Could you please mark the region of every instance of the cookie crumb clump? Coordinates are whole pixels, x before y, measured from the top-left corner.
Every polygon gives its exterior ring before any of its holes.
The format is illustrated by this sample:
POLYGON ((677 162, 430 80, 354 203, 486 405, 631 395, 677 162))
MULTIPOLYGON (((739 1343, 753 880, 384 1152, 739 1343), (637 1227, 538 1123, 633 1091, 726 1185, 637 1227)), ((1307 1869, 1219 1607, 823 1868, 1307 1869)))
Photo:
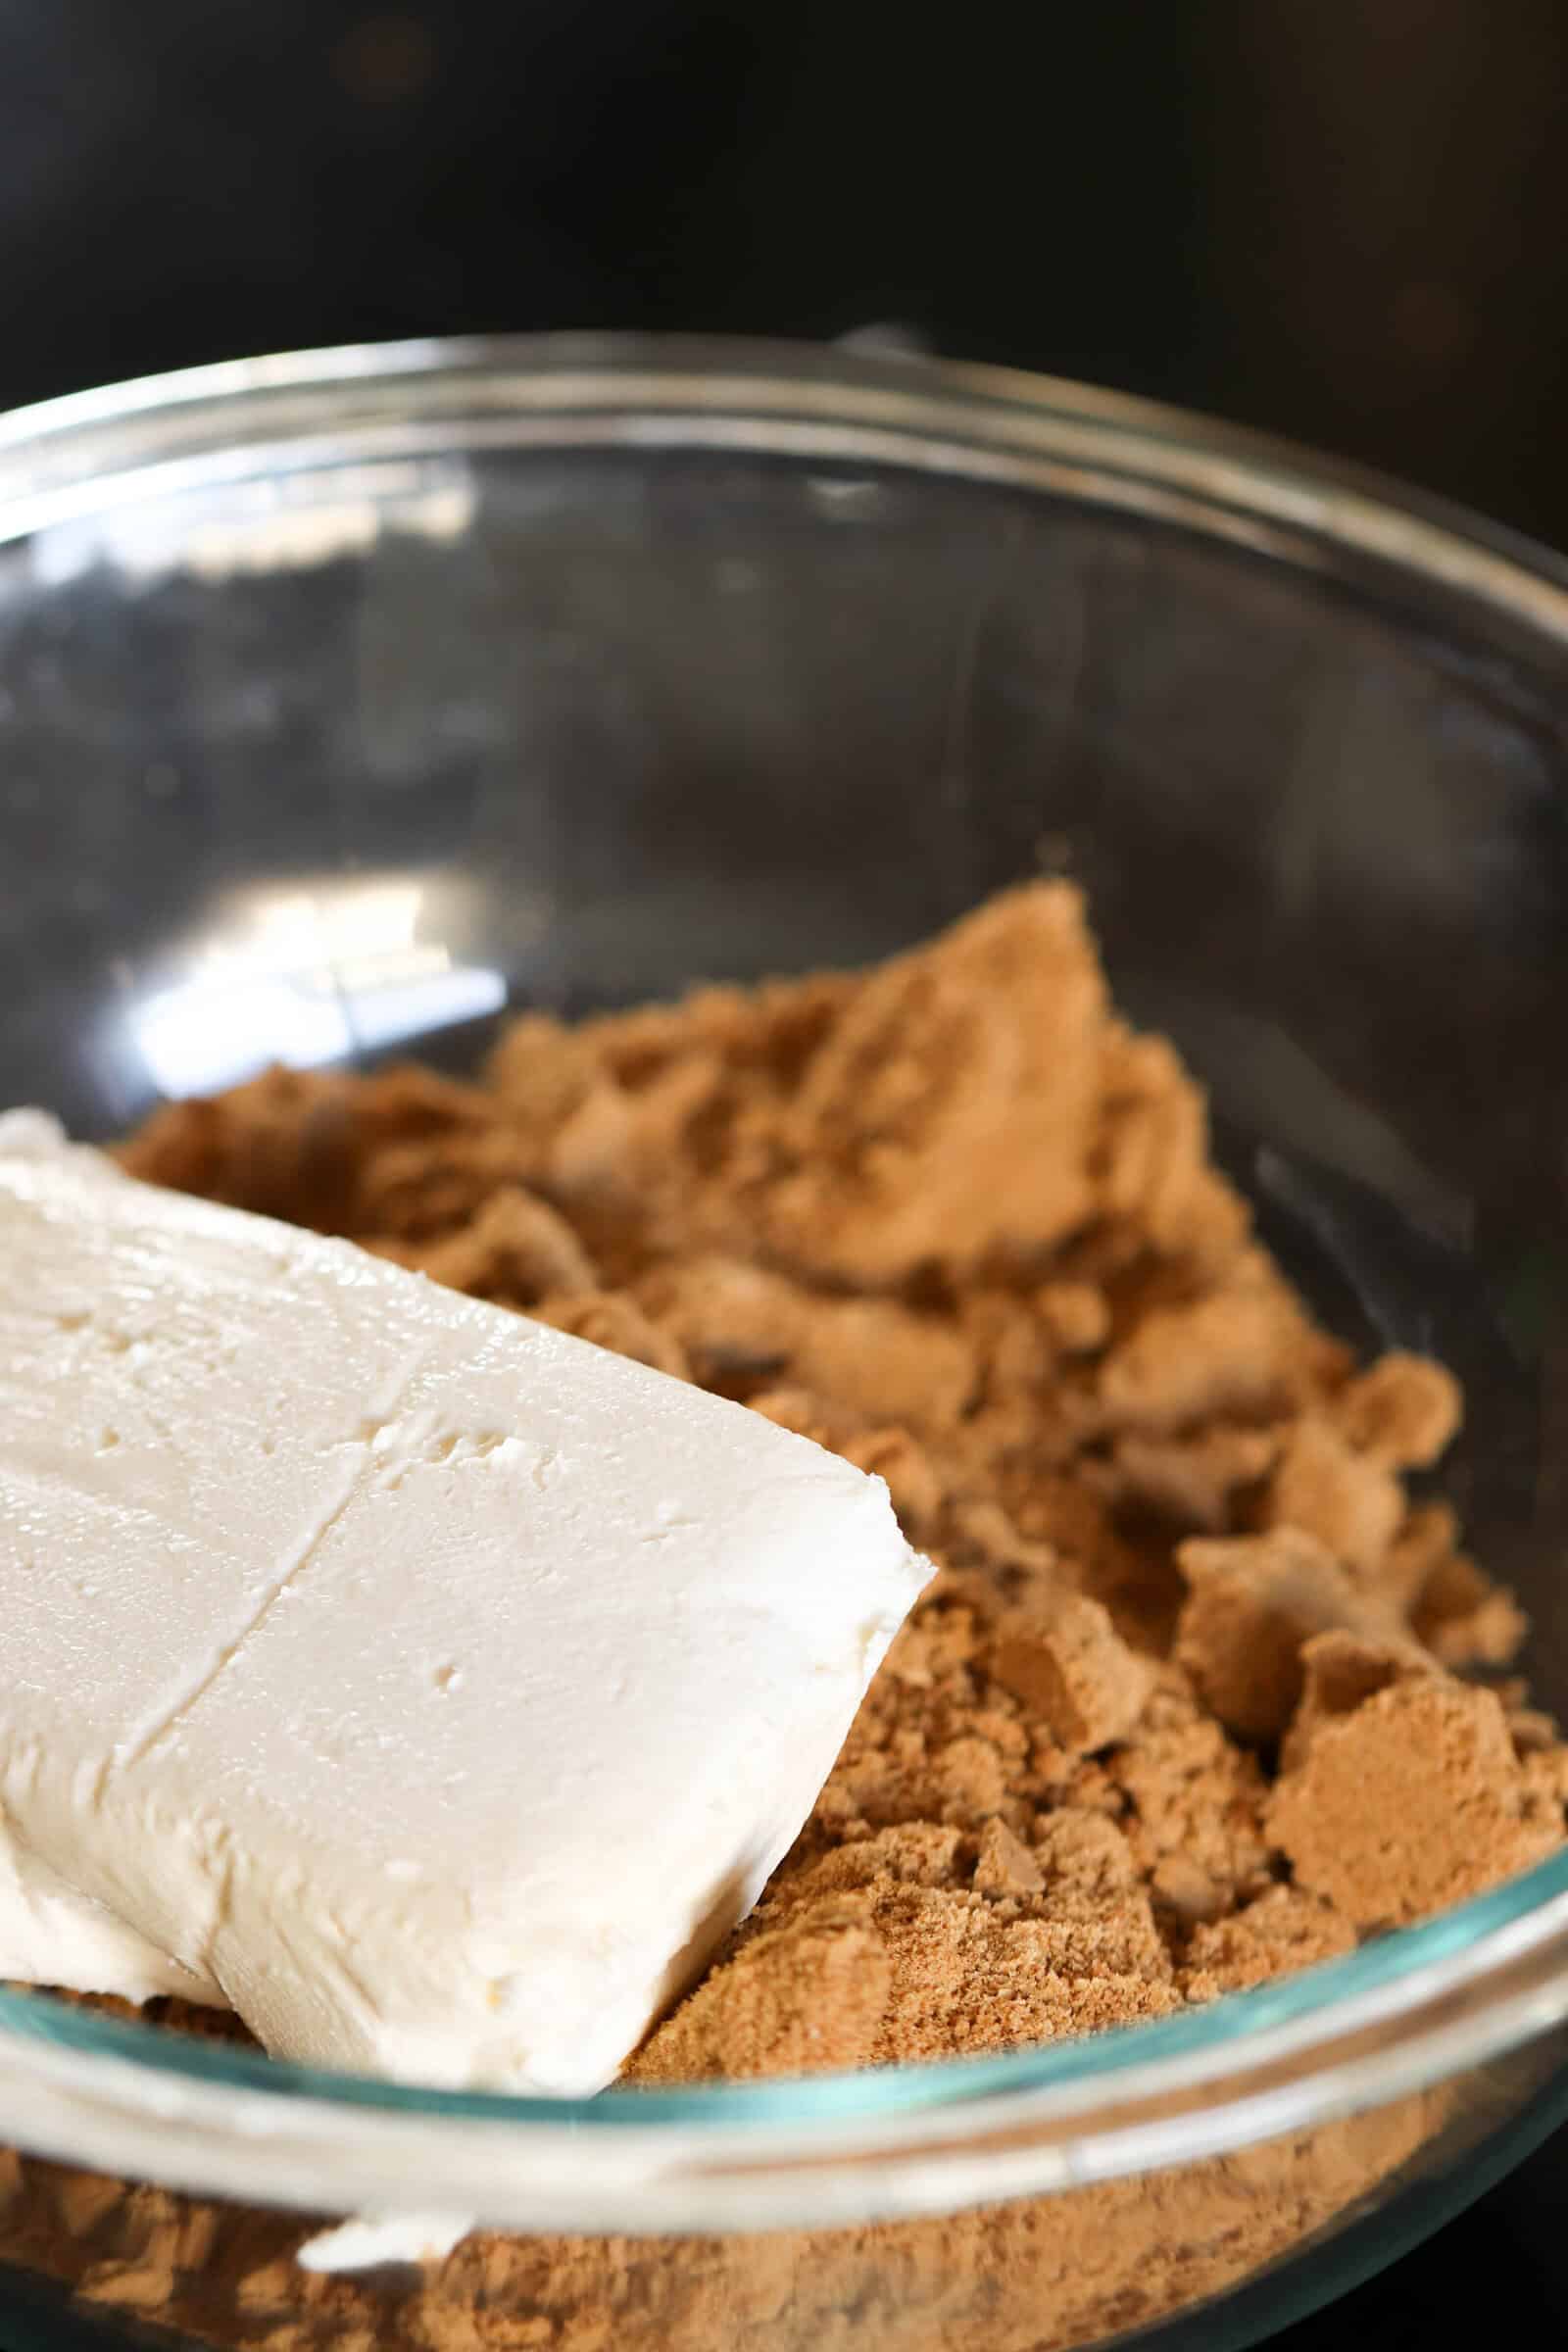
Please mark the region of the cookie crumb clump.
POLYGON ((1562 1840, 1561 1803, 1535 1784, 1517 1754, 1496 1693, 1429 1675, 1395 1680, 1345 1714, 1320 1723, 1295 1767, 1280 1778, 1269 1804, 1269 1831, 1299 1886, 1319 1894, 1360 1932, 1403 1925, 1462 1900, 1544 1858, 1562 1840))

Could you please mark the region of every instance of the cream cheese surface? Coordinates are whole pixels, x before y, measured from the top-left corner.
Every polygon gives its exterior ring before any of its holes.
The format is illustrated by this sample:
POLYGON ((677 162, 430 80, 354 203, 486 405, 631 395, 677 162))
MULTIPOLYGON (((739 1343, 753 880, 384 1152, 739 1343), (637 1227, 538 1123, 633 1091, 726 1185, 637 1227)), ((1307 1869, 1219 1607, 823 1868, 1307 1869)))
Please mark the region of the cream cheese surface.
POLYGON ((164 1990, 233 2008, 274 2055, 427 2082, 576 2094, 599 2089, 757 1894, 804 1822, 891 1639, 930 1572, 900 1535, 883 1484, 742 1407, 320 1236, 134 1182, 35 1112, 0 1117, 0 1976, 143 1998, 164 1990))

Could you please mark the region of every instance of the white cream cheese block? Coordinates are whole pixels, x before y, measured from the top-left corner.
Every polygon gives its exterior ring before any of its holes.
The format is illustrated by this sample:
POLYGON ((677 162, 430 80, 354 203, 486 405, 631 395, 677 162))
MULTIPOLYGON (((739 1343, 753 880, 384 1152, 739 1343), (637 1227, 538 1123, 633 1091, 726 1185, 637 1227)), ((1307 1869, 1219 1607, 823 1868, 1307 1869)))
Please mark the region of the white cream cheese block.
POLYGON ((883 1484, 741 1407, 494 1306, 467 1299, 340 1242, 140 1184, 32 1111, 0 1115, 0 1975, 140 1999, 163 1990, 232 2008, 276 2056, 433 2083, 584 2095, 602 2086, 758 1892, 814 1802, 867 1684, 930 1569, 902 1540, 883 1484))

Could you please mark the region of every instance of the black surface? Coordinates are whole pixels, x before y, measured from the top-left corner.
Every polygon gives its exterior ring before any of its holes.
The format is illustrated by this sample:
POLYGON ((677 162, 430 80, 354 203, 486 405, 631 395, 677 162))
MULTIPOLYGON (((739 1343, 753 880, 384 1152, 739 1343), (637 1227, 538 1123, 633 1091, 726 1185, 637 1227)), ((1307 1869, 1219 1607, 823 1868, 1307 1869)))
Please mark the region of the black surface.
POLYGON ((1568 13, 1557 0, 1102 0, 1093 9, 974 7, 931 20, 865 0, 10 0, 0 19, 0 277, 7 299, 0 403, 241 351, 466 328, 672 325, 828 336, 887 317, 918 321, 942 349, 1117 383, 1294 433, 1427 481, 1568 541, 1568 447, 1558 426, 1568 389, 1568 161, 1557 129, 1568 68, 1568 13))
POLYGON ((1561 2345, 1568 2330, 1568 2253, 1564 2244, 1565 2188, 1568 2184, 1568 2134, 1558 2132, 1505 2180, 1411 2255, 1306 2322, 1286 2328, 1272 2339, 1272 2352, 1433 2352, 1463 2337, 1490 2352, 1561 2345))
MULTIPOLYGON (((145 370, 247 351, 420 332, 561 325, 687 326, 827 335, 889 317, 917 323, 939 348, 1105 380, 1272 427, 1390 467, 1567 543, 1568 152, 1558 130, 1568 79, 1568 13, 1559 0, 1105 0, 1095 10, 969 8, 923 34, 912 12, 801 0, 787 10, 703 0, 370 7, 350 0, 10 0, 0 19, 0 275, 7 297, 0 406, 145 370)), ((1278 2341, 1282 2352, 1440 2344, 1485 2291, 1493 2340, 1560 2342, 1568 2331, 1568 2235, 1558 2216, 1568 2142, 1559 2139, 1420 2254, 1278 2341)))

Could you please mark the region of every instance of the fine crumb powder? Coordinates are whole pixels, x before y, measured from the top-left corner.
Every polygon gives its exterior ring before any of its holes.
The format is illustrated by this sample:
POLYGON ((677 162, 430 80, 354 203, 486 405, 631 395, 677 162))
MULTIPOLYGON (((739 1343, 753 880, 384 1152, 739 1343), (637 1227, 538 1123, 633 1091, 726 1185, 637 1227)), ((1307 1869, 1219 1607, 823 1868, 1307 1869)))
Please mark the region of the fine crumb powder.
MULTIPOLYGON (((514 1023, 476 1086, 409 1066, 374 1077, 273 1072, 220 1099, 162 1110, 122 1152, 136 1175, 352 1238, 396 1261, 736 1398, 885 1478, 906 1531, 940 1569, 888 1656, 810 1819, 756 1909, 628 2065, 632 2082, 757 2078, 1000 2050, 1168 2014, 1349 1950, 1360 1935, 1424 1917, 1539 1859, 1563 1838, 1568 1755, 1519 1686, 1497 1683, 1525 1631, 1516 1605, 1465 1554, 1447 1507, 1409 1499, 1403 1477, 1436 1461, 1459 1422, 1459 1391, 1441 1366, 1399 1353, 1363 1368, 1318 1328, 1252 1235, 1245 1204, 1209 1162, 1203 1099, 1166 1042, 1134 1033, 1113 1013, 1076 891, 1044 883, 999 897, 932 944, 869 973, 717 990, 567 1028, 536 1013, 514 1023)), ((939 2221, 735 2242, 474 2237, 392 2304, 371 2280, 306 2278, 290 2261, 302 2226, 24 2162, 6 2180, 4 2243, 92 2296, 235 2346, 357 2340, 430 2346, 805 2345, 877 2296, 881 2343, 996 2352, 1103 2336, 1239 2278, 1403 2162, 1442 2120, 1440 2098, 1176 2175, 939 2221), (1016 2327, 980 2282, 1003 2268, 1020 2291, 1016 2327)))
POLYGON ((473 2235, 425 2271, 331 2277, 301 2268, 296 2251, 312 2226, 294 2217, 180 2197, 36 2161, 0 2163, 0 2226, 12 2258, 74 2279, 84 2304, 162 2328, 241 2352, 808 2352, 864 2345, 878 2352, 1064 2352, 1139 2328, 1237 2282, 1334 2218, 1428 2146, 1446 2119, 1443 2097, 1429 2095, 1223 2158, 1040 2198, 925 2220, 730 2237, 661 2238, 473 2235))

